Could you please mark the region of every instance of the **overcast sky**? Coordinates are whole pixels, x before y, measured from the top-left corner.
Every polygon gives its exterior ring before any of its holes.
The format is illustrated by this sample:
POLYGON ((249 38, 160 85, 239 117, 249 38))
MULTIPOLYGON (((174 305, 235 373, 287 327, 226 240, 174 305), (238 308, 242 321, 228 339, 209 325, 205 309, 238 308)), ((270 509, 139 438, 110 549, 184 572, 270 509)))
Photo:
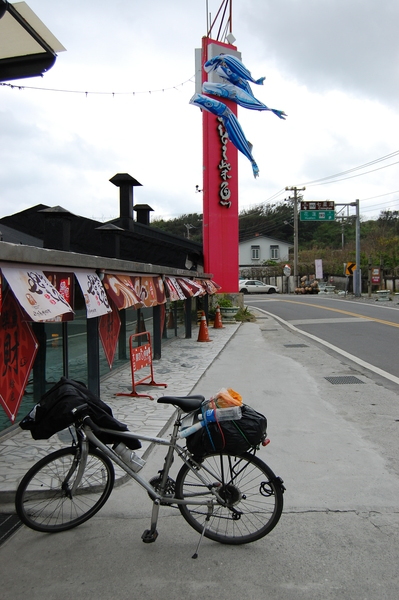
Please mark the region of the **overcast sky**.
MULTIPOLYGON (((128 172, 143 185, 134 192, 134 203, 148 203, 154 210, 152 217, 172 218, 185 213, 202 212, 202 195, 195 190, 202 187, 201 111, 188 103, 194 92, 194 52, 206 30, 206 0, 27 0, 29 5, 66 48, 45 77, 8 82, 17 87, 0 86, 0 216, 5 216, 39 203, 61 206, 74 213, 103 221, 119 216, 118 189, 108 181, 116 172, 128 172)), ((249 161, 240 155, 240 209, 285 199, 285 186, 306 186, 305 200, 330 200, 345 204, 359 198, 362 217, 375 218, 381 210, 399 210, 399 45, 397 34, 399 3, 388 0, 233 0, 233 31, 243 62, 256 78, 267 76, 263 86, 252 86, 256 97, 272 108, 284 110, 288 115, 286 122, 270 114, 239 108, 239 119, 261 173, 255 181, 249 161), (339 173, 338 182, 324 179, 339 173)), ((209 11, 214 16, 222 0, 208 0, 209 11)))

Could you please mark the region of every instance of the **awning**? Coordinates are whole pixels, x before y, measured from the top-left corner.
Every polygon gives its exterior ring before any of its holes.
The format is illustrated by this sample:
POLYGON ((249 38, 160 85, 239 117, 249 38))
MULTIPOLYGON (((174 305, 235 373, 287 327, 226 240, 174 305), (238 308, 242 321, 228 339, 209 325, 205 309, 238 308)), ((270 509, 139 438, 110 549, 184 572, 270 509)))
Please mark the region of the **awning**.
POLYGON ((25 2, 19 2, 15 4, 0 0, 0 37, 1 41, 0 56, 0 81, 5 81, 42 75, 52 67, 56 60, 56 52, 66 50, 25 2))

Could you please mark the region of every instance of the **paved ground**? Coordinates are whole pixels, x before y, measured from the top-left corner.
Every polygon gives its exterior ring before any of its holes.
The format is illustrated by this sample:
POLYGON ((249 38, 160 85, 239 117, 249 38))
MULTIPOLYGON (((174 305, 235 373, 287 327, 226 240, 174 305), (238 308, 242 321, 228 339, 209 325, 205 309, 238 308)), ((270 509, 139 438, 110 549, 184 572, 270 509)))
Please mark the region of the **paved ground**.
MULTIPOLYGON (((156 398, 162 395, 188 395, 197 382, 228 342, 240 324, 232 324, 220 329, 209 328, 209 337, 212 342, 197 342, 198 330, 194 329, 192 339, 173 338, 163 350, 162 359, 153 362, 155 383, 166 383, 168 387, 138 387, 139 393, 150 393, 155 399, 114 396, 118 392, 129 392, 133 389, 130 364, 104 378, 101 384, 101 398, 112 407, 115 417, 128 425, 129 429, 148 435, 158 436, 174 413, 172 406, 156 404, 156 398)), ((29 432, 17 428, 12 435, 0 438, 0 513, 4 511, 4 504, 12 501, 18 482, 29 468, 43 456, 66 444, 55 435, 48 440, 34 441, 29 432)), ((138 377, 149 373, 149 369, 143 370, 138 377)), ((143 443, 143 454, 149 446, 143 443)))
MULTIPOLYGON (((180 347, 175 361, 164 368, 176 368, 173 378, 189 372, 193 382, 188 390, 209 396, 223 386, 231 386, 242 394, 246 402, 267 415, 270 445, 258 453, 286 483, 285 508, 279 524, 265 539, 243 547, 223 546, 204 539, 198 560, 191 560, 199 537, 174 510, 162 506, 158 541, 150 546, 141 542, 141 532, 148 527, 151 507, 147 495, 130 482, 117 488, 101 511, 85 525, 59 535, 40 534, 23 527, 0 548, 0 565, 3 596, 13 600, 50 598, 56 600, 69 600, 71 595, 82 594, 88 600, 117 600, 196 599, 202 596, 237 597, 247 600, 260 596, 277 600, 397 600, 399 584, 397 565, 399 561, 399 486, 396 409, 399 394, 375 383, 372 374, 357 371, 343 360, 332 356, 266 315, 259 315, 257 322, 210 333, 223 351, 211 350, 211 345, 189 341, 183 356, 180 347), (325 378, 349 373, 361 379, 362 384, 333 386, 325 378), (209 352, 216 352, 206 367, 197 371, 195 367, 209 352)), ((143 474, 150 477, 156 473, 164 452, 157 450, 149 455, 143 474)), ((156 379, 168 376, 157 372, 156 379)))

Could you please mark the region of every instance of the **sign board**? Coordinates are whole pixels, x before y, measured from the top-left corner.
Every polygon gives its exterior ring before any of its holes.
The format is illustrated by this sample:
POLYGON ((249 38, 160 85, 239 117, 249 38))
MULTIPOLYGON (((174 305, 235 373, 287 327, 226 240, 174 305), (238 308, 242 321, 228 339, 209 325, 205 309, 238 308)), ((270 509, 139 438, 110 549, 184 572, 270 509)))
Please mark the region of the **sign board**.
POLYGON ((132 392, 128 393, 122 392, 116 393, 116 396, 149 397, 147 398, 154 399, 150 394, 141 394, 136 391, 136 386, 140 385, 147 386, 156 386, 167 387, 167 384, 163 383, 156 383, 154 380, 151 343, 151 337, 149 332, 145 331, 130 336, 129 340, 132 382, 132 392), (146 375, 139 380, 136 380, 135 375, 146 366, 146 375), (140 344, 137 346, 133 346, 136 341, 140 344), (146 338, 146 342, 142 343, 142 339, 146 338))
POLYGON ((300 221, 335 221, 335 210, 300 210, 300 221))
POLYGON ((349 276, 353 275, 355 270, 356 270, 356 263, 352 262, 347 262, 349 263, 346 263, 345 275, 349 276))
POLYGON ((380 268, 378 267, 373 267, 371 271, 371 283, 374 285, 379 285, 381 282, 381 277, 380 268))
POLYGON ((328 210, 334 210, 335 208, 334 201, 330 201, 329 200, 325 201, 301 201, 300 205, 300 209, 303 210, 312 210, 310 211, 319 210, 325 211, 328 210))
POLYGON ((315 259, 315 273, 316 279, 323 279, 323 270, 322 259, 315 259))

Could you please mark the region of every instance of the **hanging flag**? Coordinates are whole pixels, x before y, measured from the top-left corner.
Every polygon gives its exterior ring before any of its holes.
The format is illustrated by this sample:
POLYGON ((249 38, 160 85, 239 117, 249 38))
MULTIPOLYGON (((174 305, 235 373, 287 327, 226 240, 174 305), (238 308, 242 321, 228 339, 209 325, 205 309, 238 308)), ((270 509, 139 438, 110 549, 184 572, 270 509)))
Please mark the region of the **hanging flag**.
POLYGON ((259 174, 259 169, 252 155, 252 146, 245 137, 244 133, 237 119, 232 111, 223 103, 210 97, 200 94, 194 94, 189 103, 199 107, 219 117, 222 121, 226 129, 229 139, 239 151, 241 151, 251 162, 253 172, 255 179, 259 174))
POLYGON ((87 314, 87 318, 94 318, 112 312, 105 290, 99 277, 95 271, 81 271, 74 270, 76 278, 81 288, 85 301, 87 314))
POLYGON ((233 84, 227 84, 204 82, 202 87, 202 91, 207 94, 211 94, 222 98, 226 98, 231 100, 243 107, 251 110, 270 111, 280 118, 285 120, 286 115, 283 111, 276 109, 271 109, 257 99, 251 94, 233 84))
POLYGON ((43 321, 49 319, 53 319, 58 316, 73 311, 70 305, 45 276, 43 271, 27 266, 25 267, 11 267, 1 265, 2 271, 17 299, 30 318, 34 321, 43 321))
POLYGON ((24 318, 23 313, 18 302, 9 289, 5 295, 2 313, 0 319, 0 404, 13 424, 14 423, 21 403, 38 348, 38 344, 30 325, 24 318))
POLYGON ((205 72, 209 72, 213 70, 219 69, 219 73, 222 71, 227 79, 236 85, 238 85, 237 80, 246 81, 250 81, 259 85, 263 85, 265 77, 256 80, 252 78, 252 76, 250 72, 239 59, 232 55, 224 54, 220 54, 204 63, 205 72))

